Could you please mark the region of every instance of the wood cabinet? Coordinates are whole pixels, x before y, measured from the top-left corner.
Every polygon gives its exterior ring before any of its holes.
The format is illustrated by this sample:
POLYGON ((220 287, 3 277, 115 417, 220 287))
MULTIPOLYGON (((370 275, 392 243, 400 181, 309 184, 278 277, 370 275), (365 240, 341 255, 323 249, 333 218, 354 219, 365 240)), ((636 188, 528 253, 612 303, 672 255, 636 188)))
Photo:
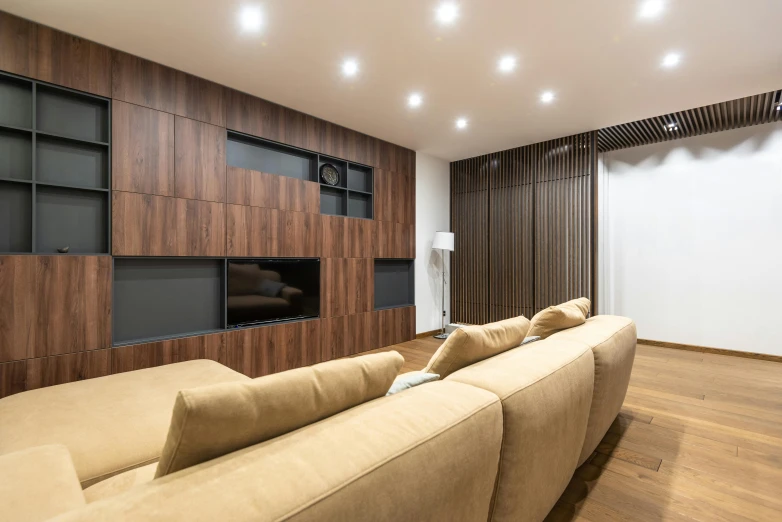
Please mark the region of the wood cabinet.
POLYGON ((111 360, 112 350, 108 348, 97 350, 31 359, 27 361, 26 370, 25 389, 29 390, 49 386, 63 384, 80 380, 105 376, 111 374, 111 360))
POLYGON ((35 326, 37 303, 36 281, 37 265, 36 257, 31 256, 0 256, 0 362, 26 359, 31 356, 35 342, 35 326))
POLYGON ((179 116, 207 123, 221 127, 226 127, 226 111, 225 88, 219 84, 176 70, 176 97, 175 112, 179 116))
POLYGON ((167 196, 174 196, 175 150, 174 145, 175 135, 174 131, 175 117, 167 113, 119 101, 114 99, 112 118, 112 189, 122 191, 167 196))
POLYGON ((374 330, 376 337, 375 345, 379 348, 401 343, 411 340, 415 338, 415 306, 373 311, 374 330))
POLYGON ((375 216, 376 220, 397 222, 395 223, 415 224, 415 177, 403 172, 394 172, 375 168, 374 172, 375 194, 375 216))
POLYGON ((376 258, 401 258, 410 259, 415 258, 415 226, 392 222, 378 221, 374 221, 375 235, 375 248, 374 250, 376 258))
POLYGON ((322 360, 321 353, 321 327, 319 319, 237 330, 226 332, 225 355, 217 361, 252 377, 256 377, 318 363, 322 360))
POLYGON ((174 114, 176 110, 176 71, 165 66, 119 51, 112 51, 112 98, 154 109, 174 114))
POLYGON ((321 357, 324 361, 357 354, 376 348, 373 323, 373 312, 372 312, 321 319, 321 357))
POLYGON ((228 256, 249 257, 320 257, 321 249, 321 216, 316 214, 234 205, 227 205, 227 245, 228 256))
POLYGON ((36 40, 38 25, 31 22, 4 12, 0 12, 0 70, 6 71, 20 75, 30 77, 36 77, 36 52, 37 44, 36 40))
POLYGON ((226 132, 224 128, 176 116, 175 127, 175 196, 179 198, 195 199, 207 201, 224 202, 226 185, 226 132))
POLYGON ((233 204, 312 213, 320 213, 320 189, 318 183, 230 166, 227 169, 227 202, 233 204))
POLYGON ((209 359, 216 360, 220 357, 224 357, 224 351, 225 341, 223 332, 222 333, 188 337, 134 345, 123 346, 112 349, 111 366, 111 373, 118 373, 197 359, 209 359))
POLYGON ((329 258, 322 258, 321 263, 321 317, 330 317, 367 312, 373 310, 374 296, 374 279, 373 260, 360 258, 341 259, 329 258))
POLYGON ((176 236, 176 256, 226 256, 226 242, 225 205, 221 203, 175 198, 176 212, 175 232, 176 236))

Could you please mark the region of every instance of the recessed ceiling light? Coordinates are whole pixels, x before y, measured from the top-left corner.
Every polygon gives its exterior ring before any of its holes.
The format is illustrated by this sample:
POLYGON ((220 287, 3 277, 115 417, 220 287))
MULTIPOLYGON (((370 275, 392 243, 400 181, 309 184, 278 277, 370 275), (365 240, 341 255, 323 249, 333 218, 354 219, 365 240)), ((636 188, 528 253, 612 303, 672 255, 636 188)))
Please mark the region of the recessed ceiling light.
POLYGON ((358 71, 358 62, 354 59, 348 59, 343 62, 342 67, 342 71, 345 76, 351 77, 356 75, 358 71))
POLYGON ((639 18, 648 19, 653 19, 659 17, 665 9, 665 2, 662 0, 644 0, 641 4, 638 14, 639 18))
POLYGON ((516 66, 517 61, 515 57, 509 55, 501 58, 498 63, 498 67, 499 71, 504 73, 508 73, 514 70, 516 66))
POLYGON ((681 54, 673 52, 668 54, 663 58, 662 62, 662 66, 666 68, 673 68, 680 64, 681 58, 681 54))
POLYGON ((463 118, 458 118, 456 121, 456 128, 459 129, 464 129, 466 128, 468 123, 467 119, 463 118))
POLYGON ((554 92, 550 91, 546 91, 542 93, 540 97, 540 101, 545 104, 548 104, 554 101, 555 97, 555 96, 554 92))
POLYGON ((422 103, 422 96, 418 93, 412 93, 408 98, 408 105, 413 108, 415 108, 419 107, 422 103))
POLYGON ((241 27, 244 32, 257 32, 261 29, 263 22, 262 12, 259 6, 253 5, 246 5, 240 10, 239 17, 241 27))
POLYGON ((676 122, 671 122, 664 126, 665 130, 669 132, 673 132, 677 130, 678 130, 678 123, 676 122))
POLYGON ((440 23, 444 25, 448 25, 452 23, 457 19, 459 14, 459 10, 458 5, 453 2, 443 2, 437 9, 436 13, 437 19, 440 23))
POLYGON ((782 111, 782 101, 780 101, 777 105, 776 110, 778 111, 782 111))

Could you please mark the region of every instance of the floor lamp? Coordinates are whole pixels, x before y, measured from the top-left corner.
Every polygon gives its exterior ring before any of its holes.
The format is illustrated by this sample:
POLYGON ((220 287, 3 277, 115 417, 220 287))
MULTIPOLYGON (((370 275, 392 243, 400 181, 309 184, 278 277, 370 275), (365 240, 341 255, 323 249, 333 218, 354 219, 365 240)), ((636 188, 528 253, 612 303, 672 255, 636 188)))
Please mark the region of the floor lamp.
POLYGON ((433 242, 432 248, 441 251, 442 273, 442 298, 441 302, 442 306, 441 329, 441 333, 433 337, 438 339, 444 339, 449 336, 445 332, 444 318, 446 314, 444 302, 445 278, 445 251, 454 251, 454 234, 451 232, 445 232, 437 231, 435 235, 433 242))

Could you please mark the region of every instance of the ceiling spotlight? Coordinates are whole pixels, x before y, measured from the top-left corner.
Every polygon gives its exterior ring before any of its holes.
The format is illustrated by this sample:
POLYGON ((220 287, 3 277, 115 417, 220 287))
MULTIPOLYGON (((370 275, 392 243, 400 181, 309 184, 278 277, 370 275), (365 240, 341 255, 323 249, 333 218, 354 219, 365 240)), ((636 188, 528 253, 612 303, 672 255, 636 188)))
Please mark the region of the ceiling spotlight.
POLYGON ((778 111, 782 111, 782 101, 780 101, 777 105, 776 110, 778 111))
POLYGON ((662 62, 662 66, 666 68, 672 68, 678 66, 681 60, 681 56, 677 53, 673 52, 668 54, 663 58, 662 62))
POLYGON ((652 19, 656 18, 660 16, 664 10, 665 6, 665 2, 662 0, 644 0, 641 4, 638 14, 639 18, 648 19, 652 19))
POLYGON ((358 64, 356 60, 352 59, 348 59, 343 62, 342 67, 342 71, 345 76, 351 77, 356 75, 358 71, 358 64))
POLYGON ((467 119, 463 118, 460 118, 456 120, 456 128, 459 129, 464 129, 466 128, 468 123, 467 119))
POLYGON ((678 123, 676 122, 671 122, 664 126, 664 129, 668 131, 669 132, 673 132, 677 130, 678 130, 678 123))
POLYGON ((253 5, 246 5, 240 10, 239 19, 241 27, 244 32, 257 32, 261 29, 263 22, 262 12, 259 6, 253 5))
POLYGON ((554 101, 555 97, 555 96, 554 92, 550 91, 546 91, 542 93, 540 97, 540 101, 545 104, 548 104, 554 101))
POLYGON ((448 25, 452 23, 457 19, 459 14, 459 10, 458 5, 452 2, 444 2, 437 8, 436 15, 437 19, 440 23, 444 25, 448 25))
POLYGON ((408 105, 413 108, 416 108, 420 106, 422 102, 422 96, 418 93, 412 93, 408 98, 408 105))
POLYGON ((517 62, 515 57, 511 56, 505 56, 500 59, 498 63, 498 67, 499 71, 504 73, 508 73, 514 70, 517 62))

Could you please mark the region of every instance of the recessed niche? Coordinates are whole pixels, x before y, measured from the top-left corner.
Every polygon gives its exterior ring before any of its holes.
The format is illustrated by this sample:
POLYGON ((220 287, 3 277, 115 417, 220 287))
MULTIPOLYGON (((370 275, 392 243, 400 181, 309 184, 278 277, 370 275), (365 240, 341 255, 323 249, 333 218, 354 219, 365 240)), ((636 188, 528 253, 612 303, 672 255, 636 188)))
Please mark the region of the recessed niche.
POLYGON ((115 344, 200 333, 221 329, 224 325, 224 293, 223 284, 224 260, 182 258, 176 259, 114 258, 114 286, 113 335, 115 344))
POLYGON ((57 253, 59 249, 68 248, 68 253, 87 253, 91 254, 108 253, 108 192, 52 187, 37 185, 36 190, 36 253, 57 253))
POLYGON ((8 76, 0 76, 0 125, 4 125, 28 129, 32 129, 32 82, 8 76))
POLYGON ((32 179, 32 133, 27 131, 20 131, 0 128, 0 178, 4 178, 29 180, 32 179))
MULTIPOLYGON (((318 161, 318 181, 323 184, 323 181, 320 177, 320 171, 323 165, 329 164, 335 167, 339 174, 339 181, 336 187, 347 188, 347 163, 341 160, 325 156, 319 156, 318 161)), ((330 184, 325 186, 331 186, 330 184)))
POLYGON ((373 192, 373 176, 372 169, 370 168, 353 164, 349 164, 348 171, 348 189, 355 191, 359 191, 369 193, 373 192))
POLYGON ((39 135, 36 144, 36 177, 37 181, 92 188, 108 188, 108 175, 109 163, 107 146, 39 135))
POLYGON ((312 153, 233 133, 229 133, 227 145, 227 164, 231 166, 310 181, 316 181, 315 168, 317 155, 312 153))
POLYGON ((107 100, 38 84, 36 95, 36 130, 87 141, 107 143, 109 139, 109 106, 107 100))
POLYGON ((9 253, 23 253, 32 251, 32 185, 28 183, 8 182, 0 181, 0 252, 9 253))
POLYGON ((372 195, 350 191, 348 198, 348 216, 358 218, 369 219, 373 219, 373 212, 372 195))
POLYGON ((414 261, 410 259, 374 259, 374 284, 375 310, 409 306, 415 305, 414 292, 414 261))
POLYGON ((322 185, 320 193, 320 210, 321 214, 325 214, 339 216, 348 216, 348 192, 344 189, 322 185))

